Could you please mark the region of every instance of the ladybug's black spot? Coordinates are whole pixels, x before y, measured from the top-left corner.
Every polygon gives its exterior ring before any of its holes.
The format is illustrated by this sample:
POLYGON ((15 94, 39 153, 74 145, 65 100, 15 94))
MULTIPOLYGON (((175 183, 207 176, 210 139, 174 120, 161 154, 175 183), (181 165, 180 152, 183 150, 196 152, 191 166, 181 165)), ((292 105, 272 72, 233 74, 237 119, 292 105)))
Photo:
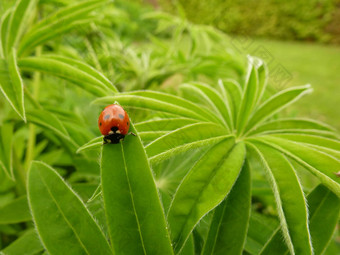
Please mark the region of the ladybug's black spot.
POLYGON ((127 122, 127 125, 129 125, 129 122, 127 122))
POLYGON ((102 126, 102 123, 100 121, 100 126, 102 126))
POLYGON ((124 115, 120 114, 118 115, 120 119, 124 119, 124 115))
POLYGON ((110 118, 110 114, 108 114, 104 116, 104 120, 108 120, 110 118))
POLYGON ((110 129, 112 130, 115 134, 117 130, 118 132, 118 127, 115 126, 110 129))

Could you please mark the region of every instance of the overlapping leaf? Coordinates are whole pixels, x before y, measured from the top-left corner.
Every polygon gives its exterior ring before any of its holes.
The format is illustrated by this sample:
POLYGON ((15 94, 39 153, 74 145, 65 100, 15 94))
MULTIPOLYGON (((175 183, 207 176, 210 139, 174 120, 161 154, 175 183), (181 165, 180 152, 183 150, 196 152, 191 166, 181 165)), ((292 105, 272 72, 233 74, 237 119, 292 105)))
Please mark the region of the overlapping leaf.
POLYGON ((293 167, 285 157, 281 153, 266 145, 259 143, 254 143, 255 147, 251 147, 262 162, 269 178, 268 178, 272 186, 276 201, 282 230, 285 241, 291 254, 311 254, 313 249, 308 224, 308 215, 306 201, 300 184, 293 167))
POLYGON ((197 123, 185 126, 182 128, 177 129, 160 137, 147 145, 145 149, 151 161, 156 162, 167 159, 169 157, 188 150, 190 149, 197 148, 207 145, 216 143, 222 140, 227 137, 233 137, 230 135, 226 135, 226 130, 220 126, 209 123, 197 123))
POLYGON ((90 15, 92 11, 106 3, 110 1, 94 0, 87 1, 77 2, 71 5, 62 8, 56 12, 45 19, 36 24, 32 29, 28 31, 21 41, 19 46, 18 55, 21 56, 26 52, 37 46, 46 42, 54 38, 63 34, 79 25, 89 24, 89 21, 93 20, 93 17, 90 15))
POLYGON ((1 18, 0 29, 0 57, 3 58, 6 56, 5 51, 7 50, 6 43, 7 38, 8 24, 11 14, 11 10, 7 10, 2 16, 1 18))
POLYGON ((321 137, 315 134, 306 134, 302 133, 298 134, 291 134, 287 133, 289 134, 283 134, 271 135, 271 136, 285 139, 293 141, 307 145, 311 147, 322 151, 338 159, 340 159, 340 140, 325 137, 321 137))
POLYGON ((23 120, 26 121, 25 111, 24 104, 24 93, 23 89, 24 87, 23 82, 18 69, 16 57, 16 52, 13 48, 8 56, 8 57, 4 59, 0 59, 0 89, 12 107, 23 120))
POLYGON ((237 117, 236 126, 237 134, 241 134, 243 131, 252 112, 256 105, 256 96, 258 92, 258 74, 256 70, 256 67, 250 63, 249 62, 248 70, 249 68, 246 81, 245 86, 243 89, 243 93, 237 117))
POLYGON ((112 254, 112 250, 102 231, 79 197, 75 194, 55 171, 46 164, 39 162, 33 162, 28 175, 28 194, 30 207, 39 236, 44 246, 50 254, 112 254))
POLYGON ((206 105, 214 112, 215 112, 222 125, 226 126, 230 130, 232 125, 231 122, 231 113, 224 101, 222 97, 216 90, 205 84, 201 83, 190 83, 188 84, 184 84, 180 86, 180 89, 187 91, 185 98, 191 98, 191 101, 195 101, 196 97, 201 99, 204 103, 201 105, 206 105))
POLYGON ((67 142, 69 142, 72 147, 77 148, 78 146, 70 136, 65 128, 63 124, 59 119, 59 118, 52 113, 48 111, 40 109, 41 110, 32 110, 27 113, 29 122, 31 122, 53 132, 61 138, 65 140, 67 142))
POLYGON ((224 101, 228 110, 231 114, 232 129, 233 131, 236 124, 237 116, 239 111, 241 99, 242 97, 242 89, 240 85, 234 80, 226 79, 228 80, 219 80, 218 85, 224 99, 224 101))
POLYGON ((23 33, 25 28, 29 22, 30 17, 34 12, 34 8, 35 8, 38 1, 36 0, 19 0, 21 1, 17 1, 15 8, 14 8, 9 17, 9 18, 6 31, 6 38, 4 46, 4 53, 10 52, 10 51, 13 47, 16 48, 18 44, 19 40, 19 39, 23 33))
MULTIPOLYGON (((338 219, 340 208, 339 198, 333 193, 323 186, 319 184, 307 197, 309 208, 309 221, 310 231, 313 242, 314 250, 314 254, 323 254, 328 245, 333 233, 334 229, 336 226, 338 219)), ((288 254, 288 248, 284 243, 281 235, 279 227, 273 233, 271 237, 263 247, 260 252, 261 255, 280 254, 288 254)))
POLYGON ((8 177, 14 179, 13 166, 12 149, 13 151, 13 134, 14 130, 13 127, 13 123, 4 123, 0 128, 0 168, 6 173, 8 177))
POLYGON ((203 216, 218 205, 225 197, 229 192, 237 178, 244 162, 245 152, 245 148, 243 143, 235 144, 232 138, 227 138, 214 146, 204 154, 185 177, 177 190, 175 194, 168 213, 168 219, 172 241, 176 252, 180 251, 195 226, 203 216))
POLYGON ((340 188, 339 179, 336 175, 340 168, 340 160, 326 153, 311 147, 303 144, 272 136, 264 136, 259 139, 274 148, 284 153, 299 163, 306 168, 313 174, 318 177, 320 181, 337 195, 340 197, 340 188))
POLYGON ((259 107, 254 113, 250 119, 246 129, 250 129, 260 122, 265 120, 295 101, 300 97, 305 94, 311 91, 310 84, 305 86, 297 87, 287 89, 276 94, 270 98, 259 107))
POLYGON ((335 130, 331 127, 323 123, 318 122, 314 120, 306 119, 294 119, 288 118, 286 119, 282 119, 270 121, 257 126, 253 130, 248 133, 248 137, 249 136, 257 134, 272 133, 307 133, 316 134, 320 136, 326 136, 335 137, 335 130))
POLYGON ((102 144, 103 146, 103 137, 101 136, 99 137, 97 137, 92 139, 88 142, 77 149, 77 153, 79 153, 87 150, 99 148, 102 144))
POLYGON ((0 252, 0 255, 2 251, 4 253, 2 254, 11 255, 17 255, 21 254, 30 255, 34 255, 43 251, 44 249, 35 230, 36 229, 29 229, 21 236, 0 252))
POLYGON ((90 66, 79 61, 63 57, 53 56, 44 56, 40 57, 33 57, 21 58, 18 63, 21 70, 32 71, 37 71, 53 75, 61 78, 71 82, 77 85, 85 90, 94 94, 95 95, 101 96, 116 92, 116 88, 101 74, 90 66))
MULTIPOLYGON (((260 213, 253 210, 251 214, 247 236, 246 244, 244 250, 249 253, 253 255, 258 254, 264 246, 272 236, 273 231, 281 228, 277 227, 280 224, 274 218, 269 215, 265 215, 260 213)), ((285 245, 282 237, 281 242, 285 245)))
POLYGON ((24 222, 29 221, 32 219, 29 209, 28 205, 27 198, 26 196, 23 196, 16 199, 15 199, 4 206, 0 207, 0 224, 11 224, 24 222))
POLYGON ((139 108, 163 112, 180 116, 184 117, 191 118, 203 121, 214 121, 218 120, 214 113, 198 105, 191 102, 180 97, 161 92, 149 91, 133 91, 135 92, 122 93, 116 96, 112 97, 108 97, 100 98, 94 101, 95 103, 106 104, 111 103, 117 101, 123 106, 139 108))
POLYGON ((201 255, 220 254, 241 254, 244 246, 250 216, 251 196, 251 189, 250 170, 246 163, 232 189, 225 200, 215 209, 213 217, 205 244, 201 255))

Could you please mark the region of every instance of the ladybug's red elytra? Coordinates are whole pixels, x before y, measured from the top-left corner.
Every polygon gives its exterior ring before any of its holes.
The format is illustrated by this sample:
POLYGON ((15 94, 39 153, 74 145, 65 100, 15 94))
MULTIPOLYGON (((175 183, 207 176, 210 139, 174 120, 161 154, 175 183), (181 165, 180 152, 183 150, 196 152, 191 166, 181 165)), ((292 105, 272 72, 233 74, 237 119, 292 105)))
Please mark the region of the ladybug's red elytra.
POLYGON ((105 107, 101 113, 98 120, 98 124, 100 131, 104 136, 104 143, 112 143, 116 144, 123 140, 128 133, 130 125, 130 121, 128 115, 124 109, 120 105, 112 104, 105 107))

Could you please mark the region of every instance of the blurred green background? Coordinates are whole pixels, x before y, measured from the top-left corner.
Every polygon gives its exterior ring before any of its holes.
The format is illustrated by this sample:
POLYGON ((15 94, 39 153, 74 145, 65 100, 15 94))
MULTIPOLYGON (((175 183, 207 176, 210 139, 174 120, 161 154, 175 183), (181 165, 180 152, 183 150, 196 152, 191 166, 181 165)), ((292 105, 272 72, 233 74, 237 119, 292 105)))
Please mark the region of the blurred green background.
POLYGON ((228 33, 255 36, 267 37, 288 40, 296 40, 313 41, 335 43, 340 43, 340 0, 232 0, 172 0, 147 0, 152 3, 157 7, 172 13, 184 16, 189 20, 195 23, 212 25, 221 30, 228 33))
POLYGON ((338 106, 340 99, 340 0, 334 0, 232 0, 177 0, 133 0, 144 4, 148 4, 156 8, 179 16, 193 23, 211 25, 227 33, 230 37, 229 45, 235 48, 243 54, 249 54, 263 57, 267 62, 273 79, 279 79, 278 75, 283 77, 284 81, 276 86, 277 90, 285 87, 310 83, 315 91, 298 102, 287 114, 291 116, 307 116, 327 123, 340 130, 340 110, 338 106))
MULTIPOLYGON (((191 22, 198 24, 211 25, 230 35, 230 41, 225 44, 236 49, 242 54, 248 54, 263 57, 267 61, 275 86, 275 79, 280 79, 280 74, 284 81, 277 84, 276 89, 283 89, 284 87, 309 83, 314 88, 314 92, 301 100, 287 113, 291 116, 307 116, 327 123, 340 130, 340 111, 337 106, 340 101, 340 0, 224 0, 129 0, 128 2, 137 3, 174 14, 191 22)), ((0 14, 9 7, 13 5, 13 0, 0 1, 0 14)), ((141 30, 141 36, 145 36, 141 30)))

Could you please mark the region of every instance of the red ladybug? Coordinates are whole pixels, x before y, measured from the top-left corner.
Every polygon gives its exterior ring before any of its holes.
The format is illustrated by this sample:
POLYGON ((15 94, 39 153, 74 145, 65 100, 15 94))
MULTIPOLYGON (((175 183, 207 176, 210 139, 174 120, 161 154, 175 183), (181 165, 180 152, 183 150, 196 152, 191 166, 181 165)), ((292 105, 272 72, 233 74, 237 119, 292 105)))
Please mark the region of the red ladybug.
POLYGON ((121 142, 119 141, 124 139, 125 135, 127 135, 129 130, 130 122, 128 115, 124 109, 120 105, 112 104, 105 107, 101 113, 98 120, 98 124, 100 131, 104 136, 104 143, 112 143, 116 144, 121 142))

